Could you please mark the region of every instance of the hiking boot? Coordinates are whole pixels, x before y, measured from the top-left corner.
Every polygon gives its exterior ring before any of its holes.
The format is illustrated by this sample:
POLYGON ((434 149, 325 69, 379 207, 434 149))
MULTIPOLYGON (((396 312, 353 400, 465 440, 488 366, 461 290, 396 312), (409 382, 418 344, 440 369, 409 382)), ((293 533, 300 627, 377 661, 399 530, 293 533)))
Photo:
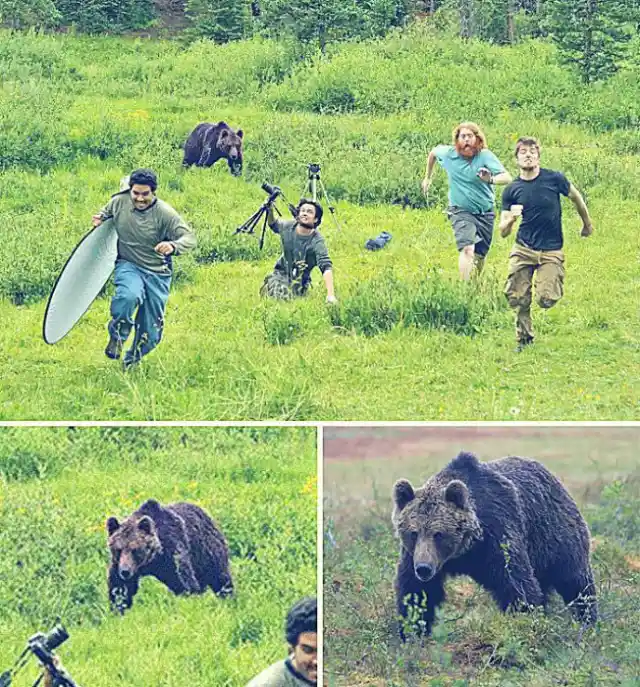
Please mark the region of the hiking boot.
POLYGON ((515 351, 519 353, 523 351, 526 347, 532 345, 534 341, 535 340, 532 338, 518 340, 515 351))
POLYGON ((105 354, 108 358, 113 359, 120 359, 123 347, 123 341, 118 337, 110 336, 109 341, 105 349, 105 354))

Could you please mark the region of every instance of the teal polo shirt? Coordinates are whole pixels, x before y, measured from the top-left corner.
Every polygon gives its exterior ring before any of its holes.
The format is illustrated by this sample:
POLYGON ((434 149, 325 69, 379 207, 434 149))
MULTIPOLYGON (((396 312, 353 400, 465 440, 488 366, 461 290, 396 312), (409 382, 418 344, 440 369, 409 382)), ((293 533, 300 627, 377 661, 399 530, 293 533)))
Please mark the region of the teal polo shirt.
POLYGON ((446 171, 449 182, 449 205, 458 207, 471 213, 479 213, 493 211, 495 202, 494 187, 480 180, 477 175, 480 168, 485 167, 494 175, 504 172, 504 168, 496 156, 490 151, 485 149, 470 159, 460 156, 453 145, 438 145, 434 150, 435 156, 442 168, 446 171))

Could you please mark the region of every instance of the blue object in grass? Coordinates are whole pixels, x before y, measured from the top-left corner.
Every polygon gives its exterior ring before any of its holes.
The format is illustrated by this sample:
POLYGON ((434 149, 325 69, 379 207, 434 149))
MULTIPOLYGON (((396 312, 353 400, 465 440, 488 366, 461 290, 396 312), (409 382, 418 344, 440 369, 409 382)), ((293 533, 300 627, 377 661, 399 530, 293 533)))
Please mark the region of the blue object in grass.
POLYGON ((392 236, 389 232, 383 231, 376 238, 367 240, 365 244, 365 247, 370 250, 379 250, 383 248, 388 242, 392 237, 392 236))

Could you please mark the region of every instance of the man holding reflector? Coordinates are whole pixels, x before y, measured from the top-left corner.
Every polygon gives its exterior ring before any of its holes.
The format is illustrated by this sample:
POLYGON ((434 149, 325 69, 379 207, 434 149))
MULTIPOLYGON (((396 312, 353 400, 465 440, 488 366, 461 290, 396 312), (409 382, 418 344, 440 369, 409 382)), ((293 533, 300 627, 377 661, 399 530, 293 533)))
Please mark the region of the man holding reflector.
POLYGON ((157 177, 151 169, 136 169, 129 177, 128 188, 114 195, 106 206, 92 218, 95 228, 107 219, 113 218, 118 238, 118 255, 115 267, 115 280, 116 292, 111 303, 111 320, 108 326, 110 338, 104 353, 110 358, 119 360, 124 344, 135 326, 134 345, 124 354, 123 365, 125 371, 157 346, 162 336, 165 309, 169 293, 172 274, 172 257, 192 250, 196 245, 195 235, 176 211, 169 205, 156 197, 157 177))

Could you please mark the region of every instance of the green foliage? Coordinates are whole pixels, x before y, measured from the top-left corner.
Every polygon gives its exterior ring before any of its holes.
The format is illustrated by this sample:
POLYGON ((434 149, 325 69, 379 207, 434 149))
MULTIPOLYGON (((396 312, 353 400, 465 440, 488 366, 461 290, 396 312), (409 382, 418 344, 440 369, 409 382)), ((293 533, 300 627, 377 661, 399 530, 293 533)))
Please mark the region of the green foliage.
POLYGON ((558 46, 566 63, 575 65, 584 83, 587 84, 608 78, 618 70, 621 59, 625 56, 626 45, 634 33, 633 22, 639 20, 638 7, 627 0, 609 0, 605 3, 592 0, 545 0, 546 26, 550 36, 558 46))
POLYGON ((268 34, 275 35, 289 33, 302 42, 315 44, 324 53, 328 43, 345 39, 358 34, 361 19, 356 0, 298 0, 294 3, 287 0, 265 0, 261 5, 261 19, 268 34))
POLYGON ((635 502, 640 491, 640 481, 637 474, 621 480, 616 481, 604 487, 598 506, 592 508, 589 518, 589 523, 593 534, 604 537, 625 547, 630 547, 640 552, 640 513, 635 502))
POLYGON ((336 42, 384 35, 393 28, 405 25, 415 5, 414 0, 297 0, 293 3, 288 0, 263 0, 260 4, 260 16, 259 21, 265 34, 275 37, 288 34, 293 36, 299 41, 318 47, 322 53, 326 52, 328 45, 336 42))
POLYGON ((81 31, 89 33, 119 32, 130 29, 140 28, 148 25, 156 16, 154 3, 146 0, 92 0, 88 2, 77 2, 77 0, 55 0, 56 6, 64 25, 75 25, 81 31))
POLYGON ((470 289, 466 283, 451 282, 443 278, 439 271, 431 270, 419 283, 409 283, 393 272, 386 272, 371 280, 358 285, 352 293, 343 299, 337 308, 331 308, 330 315, 333 326, 344 332, 355 332, 371 336, 387 331, 397 326, 444 330, 463 335, 474 335, 480 331, 484 322, 493 311, 506 309, 503 299, 487 300, 475 285, 470 289))
POLYGON ((266 341, 272 345, 285 345, 291 343, 303 334, 303 328, 301 323, 299 314, 294 310, 295 304, 275 303, 267 303, 262 312, 262 316, 266 341))
POLYGON ((56 7, 54 0, 0 0, 0 24, 6 25, 14 29, 23 29, 32 27, 37 28, 50 28, 56 26, 61 18, 60 13, 56 7))
POLYGON ((248 0, 186 0, 185 11, 191 22, 190 33, 198 37, 211 39, 217 43, 223 43, 244 38, 248 30, 250 10, 250 4, 248 0))

